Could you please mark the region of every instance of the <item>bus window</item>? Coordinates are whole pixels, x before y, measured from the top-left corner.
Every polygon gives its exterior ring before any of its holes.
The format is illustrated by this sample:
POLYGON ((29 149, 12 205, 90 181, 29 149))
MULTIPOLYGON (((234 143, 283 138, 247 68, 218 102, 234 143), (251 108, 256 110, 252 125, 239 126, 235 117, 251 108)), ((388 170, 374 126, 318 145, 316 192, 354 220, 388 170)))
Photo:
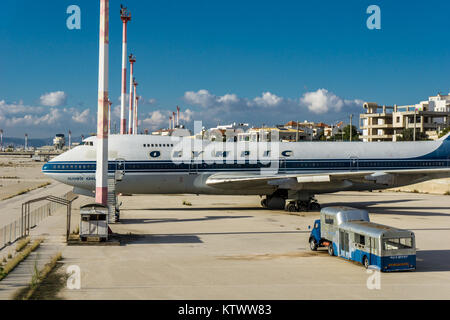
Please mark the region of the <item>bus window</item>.
POLYGON ((363 246, 365 246, 365 237, 364 235, 356 234, 355 232, 355 243, 359 244, 363 246))
POLYGON ((412 247, 412 238, 386 238, 388 239, 383 239, 383 249, 386 250, 390 250, 407 249, 411 249, 412 247))
POLYGON ((331 216, 327 216, 326 214, 325 219, 325 223, 328 224, 334 224, 334 220, 331 216))

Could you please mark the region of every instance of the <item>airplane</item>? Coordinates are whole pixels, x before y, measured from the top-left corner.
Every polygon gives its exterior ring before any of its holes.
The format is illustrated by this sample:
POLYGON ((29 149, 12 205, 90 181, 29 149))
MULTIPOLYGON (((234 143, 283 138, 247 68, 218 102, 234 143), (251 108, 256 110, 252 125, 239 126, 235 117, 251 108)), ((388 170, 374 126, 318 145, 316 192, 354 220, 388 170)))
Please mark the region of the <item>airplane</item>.
MULTIPOLYGON (((265 208, 292 211, 320 210, 320 205, 314 196, 318 194, 346 191, 368 191, 399 187, 433 179, 450 177, 450 133, 435 141, 393 142, 280 142, 275 140, 258 142, 213 142, 187 137, 142 135, 110 135, 108 145, 108 175, 113 176, 118 171, 122 177, 116 184, 116 192, 124 194, 198 194, 221 195, 258 195, 262 197, 261 205, 265 208)), ((93 136, 83 140, 82 144, 54 158, 43 166, 42 172, 53 179, 74 187, 74 193, 94 196, 95 188, 96 150, 97 137, 93 136)))

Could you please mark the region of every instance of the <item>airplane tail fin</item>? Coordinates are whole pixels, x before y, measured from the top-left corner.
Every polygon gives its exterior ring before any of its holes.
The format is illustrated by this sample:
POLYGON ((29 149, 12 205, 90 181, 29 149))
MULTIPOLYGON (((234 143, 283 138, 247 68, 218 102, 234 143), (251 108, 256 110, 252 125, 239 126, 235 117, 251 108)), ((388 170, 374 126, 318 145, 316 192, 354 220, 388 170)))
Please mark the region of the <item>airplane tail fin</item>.
POLYGON ((450 132, 448 133, 442 137, 437 140, 442 141, 446 140, 450 141, 450 132))

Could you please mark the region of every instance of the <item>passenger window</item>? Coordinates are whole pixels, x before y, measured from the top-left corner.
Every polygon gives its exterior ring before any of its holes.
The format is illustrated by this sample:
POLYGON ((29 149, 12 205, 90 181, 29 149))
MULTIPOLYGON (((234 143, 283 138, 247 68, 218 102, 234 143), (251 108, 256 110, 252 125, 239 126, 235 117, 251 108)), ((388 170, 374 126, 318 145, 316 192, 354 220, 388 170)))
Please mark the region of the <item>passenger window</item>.
POLYGON ((359 244, 363 246, 365 246, 365 237, 364 235, 356 234, 355 235, 355 243, 359 244))
POLYGON ((334 219, 330 216, 325 216, 325 223, 328 224, 334 224, 334 219))

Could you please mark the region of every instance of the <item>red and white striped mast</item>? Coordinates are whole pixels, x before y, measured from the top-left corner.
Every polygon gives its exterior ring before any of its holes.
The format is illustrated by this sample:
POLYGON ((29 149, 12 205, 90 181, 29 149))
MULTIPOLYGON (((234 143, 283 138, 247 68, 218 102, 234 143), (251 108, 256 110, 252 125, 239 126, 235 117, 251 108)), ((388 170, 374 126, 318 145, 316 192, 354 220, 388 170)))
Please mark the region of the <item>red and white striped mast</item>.
POLYGON ((134 103, 133 112, 133 134, 137 134, 137 90, 138 82, 137 84, 135 77, 133 80, 133 99, 134 103))
POLYGON ((138 95, 136 95, 135 100, 135 134, 138 134, 139 130, 138 132, 138 102, 140 98, 138 95))
POLYGON ((108 106, 109 102, 108 95, 108 84, 109 40, 109 0, 100 0, 100 20, 99 43, 99 66, 98 89, 98 109, 97 132, 97 148, 96 171, 96 202, 100 204, 107 205, 107 190, 108 160, 108 106))
POLYGON ((172 115, 173 125, 173 129, 175 129, 175 112, 173 112, 172 115))
POLYGON ((127 24, 131 19, 131 15, 127 8, 121 5, 121 9, 120 13, 121 15, 121 19, 123 23, 123 34, 122 57, 122 72, 121 105, 120 128, 120 134, 126 134, 127 130, 126 125, 125 108, 127 90, 126 86, 127 60, 127 24))
POLYGON ((111 133, 111 113, 112 101, 108 100, 108 135, 112 134, 111 133))
POLYGON ((179 127, 179 123, 180 113, 180 109, 178 105, 177 107, 177 119, 176 124, 177 122, 177 127, 179 127))
POLYGON ((129 57, 130 67, 130 85, 129 104, 129 110, 128 129, 128 134, 132 134, 133 118, 133 79, 134 81, 133 74, 134 70, 133 66, 136 61, 135 55, 134 57, 131 53, 129 57))

